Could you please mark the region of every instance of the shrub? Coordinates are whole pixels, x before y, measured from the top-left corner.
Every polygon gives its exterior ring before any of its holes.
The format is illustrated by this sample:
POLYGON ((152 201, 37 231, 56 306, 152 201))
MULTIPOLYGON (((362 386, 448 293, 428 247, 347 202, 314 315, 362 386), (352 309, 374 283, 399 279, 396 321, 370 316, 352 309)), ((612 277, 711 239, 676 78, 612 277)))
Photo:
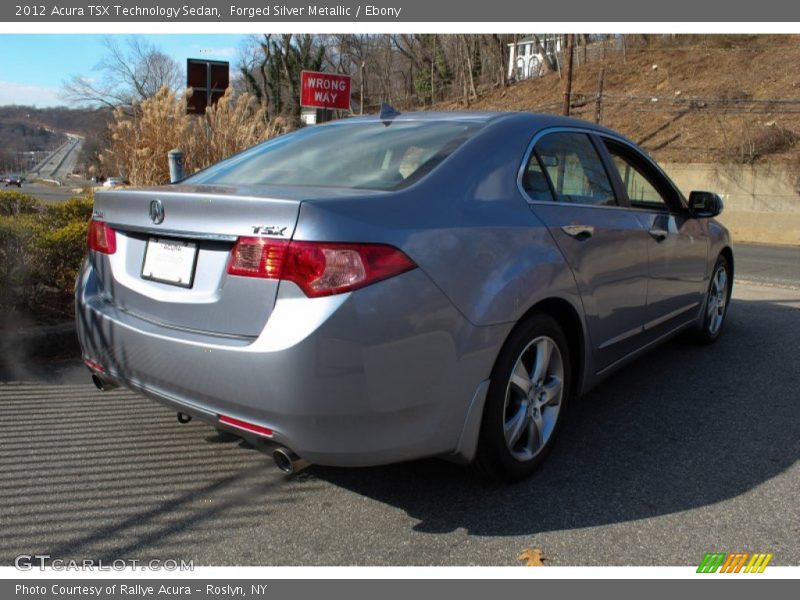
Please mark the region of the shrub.
POLYGON ((31 214, 41 211, 41 206, 37 200, 31 195, 15 191, 2 191, 0 194, 0 216, 11 216, 23 214, 31 214))
POLYGON ((0 306, 4 312, 24 305, 32 297, 31 280, 30 248, 38 226, 36 218, 29 214, 12 216, 0 215, 0 306))
POLYGON ((111 146, 100 157, 107 166, 107 172, 123 176, 133 185, 141 186, 162 184, 170 181, 167 154, 174 147, 184 151, 186 174, 192 173, 268 138, 287 130, 285 121, 279 118, 268 120, 264 106, 260 106, 253 95, 246 93, 234 96, 230 87, 215 106, 209 108, 204 116, 186 115, 186 100, 191 90, 179 96, 167 88, 162 88, 156 95, 137 104, 128 112, 120 108, 115 111, 111 131, 111 146))
POLYGON ((738 141, 723 152, 723 159, 744 164, 752 164, 766 156, 783 152, 792 148, 798 140, 798 136, 792 131, 773 123, 766 125, 748 125, 743 126, 737 137, 738 141))
POLYGON ((92 212, 93 199, 75 198, 61 204, 44 204, 29 196, 15 192, 0 192, 0 309, 7 313, 25 314, 40 320, 61 319, 72 315, 74 282, 85 252, 87 224, 92 212))

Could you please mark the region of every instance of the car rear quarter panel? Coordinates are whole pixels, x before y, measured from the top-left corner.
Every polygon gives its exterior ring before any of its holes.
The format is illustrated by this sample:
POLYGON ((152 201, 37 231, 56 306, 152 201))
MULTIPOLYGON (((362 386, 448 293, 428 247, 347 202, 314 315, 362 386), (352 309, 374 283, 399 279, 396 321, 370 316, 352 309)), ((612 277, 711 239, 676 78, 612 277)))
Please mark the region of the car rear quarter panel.
POLYGON ((537 301, 550 297, 564 298, 580 312, 580 302, 574 278, 547 229, 528 208, 516 185, 517 172, 528 143, 535 132, 533 125, 521 115, 512 116, 488 125, 437 168, 432 174, 407 189, 376 197, 303 202, 295 235, 295 239, 338 241, 356 240, 389 243, 401 248, 440 288, 470 322, 480 326, 517 322, 537 301))
MULTIPOLYGON (((521 115, 490 124, 425 178, 407 189, 364 198, 338 199, 334 201, 310 201, 302 203, 295 239, 326 241, 361 241, 391 244, 403 250, 431 279, 469 322, 478 327, 501 326, 507 335, 513 327, 530 309, 543 300, 557 298, 569 304, 581 322, 583 381, 588 381, 587 370, 592 368, 582 306, 574 277, 548 230, 529 208, 516 185, 517 173, 527 146, 537 127, 521 115)), ((504 335, 493 350, 495 358, 505 339, 504 335)))

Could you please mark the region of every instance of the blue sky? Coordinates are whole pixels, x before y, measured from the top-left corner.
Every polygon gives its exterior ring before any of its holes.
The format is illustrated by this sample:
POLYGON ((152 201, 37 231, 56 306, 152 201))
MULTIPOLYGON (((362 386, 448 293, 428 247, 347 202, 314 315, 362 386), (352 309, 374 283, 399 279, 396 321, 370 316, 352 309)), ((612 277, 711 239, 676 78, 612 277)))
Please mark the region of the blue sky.
MULTIPOLYGON (((70 35, 0 34, 0 56, 2 60, 0 71, 0 105, 14 104, 35 105, 39 107, 66 104, 60 97, 62 83, 73 75, 94 76, 94 68, 104 54, 103 40, 109 35, 94 35, 78 34, 70 35)), ((174 34, 137 36, 152 43, 184 65, 187 58, 205 58, 231 61, 232 65, 237 62, 240 48, 246 45, 249 35, 174 34)), ((114 35, 124 44, 125 35, 114 35)))

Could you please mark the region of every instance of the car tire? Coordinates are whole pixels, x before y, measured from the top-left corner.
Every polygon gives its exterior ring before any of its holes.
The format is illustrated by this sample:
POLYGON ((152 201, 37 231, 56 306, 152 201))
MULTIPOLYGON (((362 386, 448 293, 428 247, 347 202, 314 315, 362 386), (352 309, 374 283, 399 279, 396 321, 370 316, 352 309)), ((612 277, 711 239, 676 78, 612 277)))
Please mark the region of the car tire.
POLYGON ((700 344, 709 344, 715 342, 722 333, 725 319, 730 301, 732 285, 731 271, 729 262, 725 256, 720 255, 715 264, 701 313, 698 319, 698 323, 693 339, 700 344))
POLYGON ((551 316, 539 313, 531 316, 517 326, 503 347, 493 369, 484 410, 474 467, 481 474, 492 479, 512 481, 527 477, 539 466, 551 449, 563 422, 572 389, 572 369, 568 341, 561 327, 551 316))

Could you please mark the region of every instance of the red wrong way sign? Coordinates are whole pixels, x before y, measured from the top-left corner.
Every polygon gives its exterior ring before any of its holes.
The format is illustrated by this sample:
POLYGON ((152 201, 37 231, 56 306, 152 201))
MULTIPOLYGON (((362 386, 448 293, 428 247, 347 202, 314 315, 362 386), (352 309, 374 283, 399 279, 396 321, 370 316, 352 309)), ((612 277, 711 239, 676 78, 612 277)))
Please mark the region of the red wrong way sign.
POLYGON ((350 76, 303 70, 301 74, 301 106, 307 107, 350 110, 351 80, 350 76))

